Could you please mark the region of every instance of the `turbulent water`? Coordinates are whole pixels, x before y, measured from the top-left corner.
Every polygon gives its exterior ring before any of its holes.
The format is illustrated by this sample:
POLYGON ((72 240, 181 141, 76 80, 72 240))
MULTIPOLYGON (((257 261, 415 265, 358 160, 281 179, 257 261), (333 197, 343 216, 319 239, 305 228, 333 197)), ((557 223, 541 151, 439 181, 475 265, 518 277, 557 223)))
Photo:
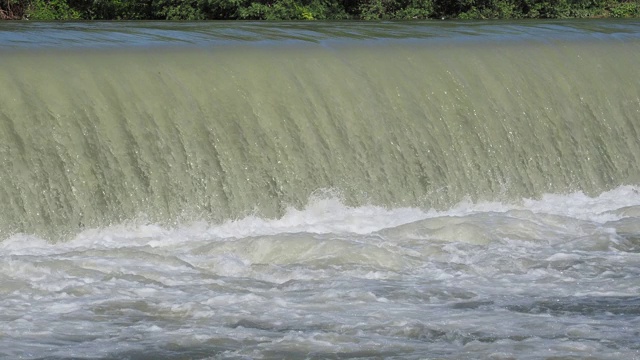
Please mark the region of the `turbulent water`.
POLYGON ((0 359, 332 359, 361 358, 432 359, 487 358, 640 359, 640 65, 640 22, 626 21, 492 23, 421 22, 391 23, 0 23, 0 359))

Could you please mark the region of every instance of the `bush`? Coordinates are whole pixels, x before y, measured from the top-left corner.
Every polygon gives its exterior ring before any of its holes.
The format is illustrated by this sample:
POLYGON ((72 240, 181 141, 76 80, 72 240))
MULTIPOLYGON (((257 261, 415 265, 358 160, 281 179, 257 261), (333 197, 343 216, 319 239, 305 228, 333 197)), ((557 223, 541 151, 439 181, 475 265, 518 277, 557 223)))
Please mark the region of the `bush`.
POLYGON ((39 20, 76 20, 81 19, 81 14, 78 10, 71 8, 65 0, 35 0, 28 8, 26 15, 28 19, 39 20))
POLYGON ((303 1, 297 0, 276 0, 267 2, 259 1, 248 4, 239 8, 239 18, 243 19, 260 20, 313 20, 336 19, 346 19, 350 17, 339 3, 320 0, 303 1))
POLYGON ((472 5, 470 10, 462 13, 457 17, 461 19, 510 19, 523 17, 521 9, 518 8, 515 3, 504 0, 486 0, 484 1, 477 1, 472 5))
POLYGON ((172 20, 202 20, 206 19, 206 14, 202 11, 199 3, 195 1, 188 2, 176 0, 161 0, 161 1, 152 1, 151 12, 152 16, 157 19, 172 20))
POLYGON ((149 1, 122 0, 95 0, 86 6, 85 15, 85 19, 100 20, 130 20, 157 19, 152 13, 149 1))
POLYGON ((370 20, 383 19, 394 20, 417 19, 425 19, 432 16, 434 9, 433 4, 431 0, 366 0, 360 3, 358 10, 359 12, 359 18, 363 20, 370 20))
POLYGON ((27 9, 30 4, 23 0, 7 0, 0 2, 0 20, 7 20, 22 19, 25 15, 27 9))
POLYGON ((640 16, 639 0, 0 0, 0 19, 69 20, 81 19, 96 20, 134 20, 138 19, 161 20, 249 19, 254 20, 311 20, 334 19, 393 20, 437 18, 481 19, 544 18, 591 17, 635 17, 640 16))
POLYGON ((626 18, 638 16, 640 15, 640 6, 638 2, 625 1, 621 2, 612 2, 606 6, 611 17, 618 18, 626 18))

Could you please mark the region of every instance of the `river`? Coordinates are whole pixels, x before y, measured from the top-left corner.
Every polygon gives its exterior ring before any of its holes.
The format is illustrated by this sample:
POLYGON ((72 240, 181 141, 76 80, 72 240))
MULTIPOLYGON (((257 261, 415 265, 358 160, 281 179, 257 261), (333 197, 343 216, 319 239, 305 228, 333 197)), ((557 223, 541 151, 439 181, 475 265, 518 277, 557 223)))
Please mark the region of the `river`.
POLYGON ((636 20, 501 22, 158 22, 0 22, 0 358, 5 359, 553 359, 640 359, 640 23, 636 20))

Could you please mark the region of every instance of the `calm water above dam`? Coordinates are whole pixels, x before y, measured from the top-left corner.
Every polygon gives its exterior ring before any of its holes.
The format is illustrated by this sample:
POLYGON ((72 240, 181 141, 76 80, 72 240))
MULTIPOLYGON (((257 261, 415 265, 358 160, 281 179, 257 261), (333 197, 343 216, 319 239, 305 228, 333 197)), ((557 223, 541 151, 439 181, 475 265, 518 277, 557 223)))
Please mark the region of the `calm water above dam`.
POLYGON ((534 22, 287 23, 219 22, 0 23, 0 359, 381 359, 541 359, 640 359, 640 21, 596 21, 534 22))

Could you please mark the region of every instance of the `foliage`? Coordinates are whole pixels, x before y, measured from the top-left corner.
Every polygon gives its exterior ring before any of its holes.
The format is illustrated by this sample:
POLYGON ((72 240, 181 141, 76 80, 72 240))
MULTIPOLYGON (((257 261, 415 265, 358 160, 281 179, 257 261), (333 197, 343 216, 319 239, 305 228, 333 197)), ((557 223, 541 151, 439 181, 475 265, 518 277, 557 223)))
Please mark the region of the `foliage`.
POLYGON ((311 20, 315 19, 314 16, 309 7, 297 2, 293 0, 277 0, 269 3, 255 2, 251 3, 248 7, 239 9, 239 17, 243 19, 264 20, 311 20))
POLYGON ((481 0, 473 3, 468 11, 461 12, 458 16, 459 19, 498 19, 519 18, 523 17, 522 11, 518 8, 518 4, 504 0, 481 0))
POLYGON ((201 9, 200 3, 193 1, 162 0, 153 2, 152 13, 152 17, 169 20, 202 20, 206 19, 206 14, 201 9))
POLYGON ((630 1, 624 1, 620 2, 612 1, 606 5, 606 9, 607 9, 611 17, 619 18, 623 18, 634 17, 640 16, 640 3, 637 1, 634 2, 630 1))
POLYGON ((81 14, 78 10, 73 8, 64 0, 36 0, 29 6, 27 14, 28 18, 35 20, 77 20, 81 18, 81 14))
POLYGON ((26 5, 23 1, 15 0, 6 0, 6 2, 0 2, 0 20, 17 19, 21 19, 24 14, 24 6, 26 5))
POLYGON ((347 19, 349 16, 339 3, 320 0, 276 0, 274 1, 257 1, 240 8, 238 17, 242 19, 261 20, 304 20, 347 19))
POLYGON ((365 0, 360 4, 359 11, 360 11, 359 18, 365 20, 389 19, 394 20, 419 19, 428 19, 433 12, 433 2, 430 0, 365 0))
POLYGON ((431 18, 488 19, 612 17, 640 17, 640 0, 0 0, 0 19, 69 20, 81 19, 94 20, 134 20, 138 19, 161 20, 202 20, 225 19, 270 20, 313 20, 336 19, 386 20, 424 19, 431 18))

